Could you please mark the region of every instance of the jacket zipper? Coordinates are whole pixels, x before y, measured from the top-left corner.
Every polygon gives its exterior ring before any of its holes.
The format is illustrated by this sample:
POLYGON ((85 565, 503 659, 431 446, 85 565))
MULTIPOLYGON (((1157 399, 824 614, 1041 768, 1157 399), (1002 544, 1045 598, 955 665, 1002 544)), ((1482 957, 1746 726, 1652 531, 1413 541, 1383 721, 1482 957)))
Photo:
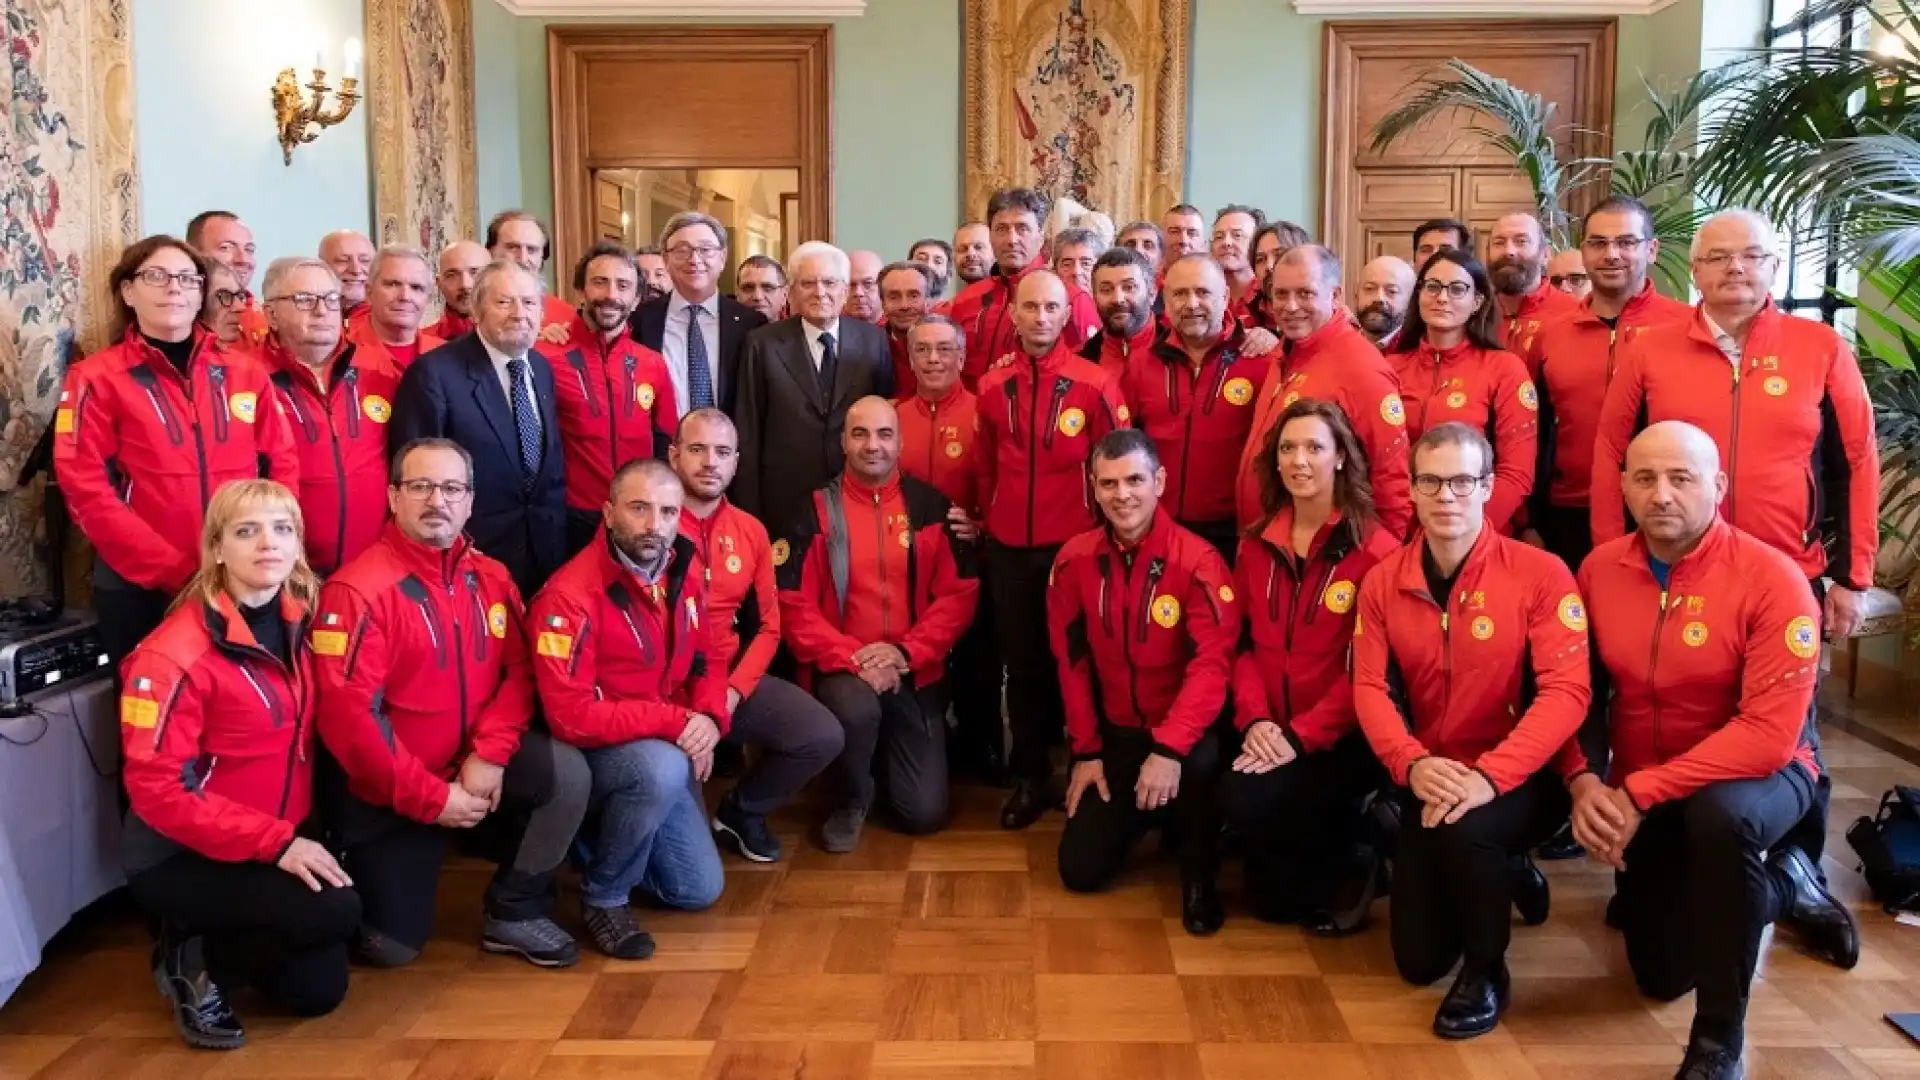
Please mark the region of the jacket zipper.
MULTIPOLYGON (((344 466, 344 455, 338 430, 335 426, 331 402, 324 402, 338 488, 337 542, 334 550, 336 563, 331 569, 337 569, 339 562, 345 558, 349 497, 347 472, 344 466)), ((349 367, 343 379, 348 388, 351 410, 348 414, 350 437, 357 434, 357 418, 359 407, 359 396, 357 390, 357 370, 349 367)), ((339 383, 330 389, 330 395, 338 392, 339 383)))
POLYGON ((217 410, 212 410, 214 437, 216 442, 223 445, 228 441, 231 410, 229 400, 225 390, 226 378, 226 369, 224 365, 210 363, 207 367, 207 375, 210 391, 216 398, 217 410))
MULTIPOLYGON (((890 591, 887 587, 886 559, 887 555, 885 517, 879 492, 875 491, 873 495, 874 516, 876 532, 876 560, 880 584, 882 621, 880 635, 882 640, 890 640, 890 591)), ((911 591, 912 585, 909 581, 908 586, 911 591)))
POLYGON ((1737 522, 1735 510, 1738 484, 1737 462, 1738 458, 1741 405, 1741 368, 1744 363, 1744 355, 1733 363, 1731 386, 1731 430, 1727 465, 1728 489, 1726 500, 1726 518, 1729 523, 1737 522))
MULTIPOLYGON (((1032 368, 1034 385, 1030 410, 1031 429, 1029 433, 1028 472, 1028 502, 1026 518, 1026 546, 1030 548, 1034 546, 1038 453, 1039 449, 1038 440, 1039 409, 1040 367, 1038 358, 1029 357, 1032 368)), ((1010 397, 1010 409, 1013 402, 1010 397)), ((1010 385, 1016 380, 1009 380, 1010 385)))
POLYGON ((1648 687, 1657 689, 1652 695, 1653 703, 1653 736, 1654 758, 1656 762, 1663 760, 1660 750, 1661 740, 1661 696, 1654 681, 1662 635, 1669 608, 1669 597, 1672 575, 1671 567, 1669 573, 1669 586, 1662 588, 1659 600, 1659 609, 1651 639, 1646 681, 1648 687))
MULTIPOLYGON (((248 655, 263 658, 283 672, 296 700, 292 737, 287 750, 287 762, 283 774, 282 793, 277 816, 284 820, 289 805, 297 763, 306 761, 301 747, 302 737, 300 717, 304 704, 304 690, 295 668, 289 667, 278 657, 257 646, 251 648, 233 647, 243 657, 248 655)), ((256 678, 244 659, 236 658, 235 662, 243 675, 268 707, 276 729, 282 725, 280 702, 256 678)), ((200 790, 204 792, 212 774, 211 767, 202 779, 200 790)), ((293 646, 296 654, 300 647, 296 640, 293 646)))
POLYGON ((927 444, 927 476, 930 480, 935 474, 934 470, 938 459, 936 451, 939 442, 938 431, 938 402, 928 402, 929 428, 927 444))
MULTIPOLYGON (((1139 644, 1145 645, 1148 640, 1152 607, 1158 582, 1164 573, 1165 561, 1157 558, 1150 560, 1141 594, 1137 620, 1139 644)), ((1136 720, 1143 728, 1147 726, 1147 719, 1141 704, 1138 688, 1139 666, 1134 663, 1129 650, 1126 656, 1129 679, 1129 688, 1136 720)))

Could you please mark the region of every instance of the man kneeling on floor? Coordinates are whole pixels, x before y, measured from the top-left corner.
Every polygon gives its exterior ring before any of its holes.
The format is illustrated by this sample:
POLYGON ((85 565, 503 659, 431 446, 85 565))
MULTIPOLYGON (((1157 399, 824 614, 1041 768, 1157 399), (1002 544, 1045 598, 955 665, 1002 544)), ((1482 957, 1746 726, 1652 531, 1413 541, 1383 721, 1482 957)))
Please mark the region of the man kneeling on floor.
POLYGON ((723 890, 723 871, 699 793, 730 718, 725 666, 710 659, 706 572, 691 541, 677 532, 683 499, 682 483, 666 462, 635 458, 614 474, 605 511, 605 535, 572 558, 536 596, 529 613, 536 685, 557 738, 583 750, 592 776, 588 823, 580 846, 588 852, 582 884, 583 919, 598 949, 618 959, 640 960, 651 956, 656 946, 629 908, 630 893, 639 887, 669 906, 693 910, 710 906, 723 890))

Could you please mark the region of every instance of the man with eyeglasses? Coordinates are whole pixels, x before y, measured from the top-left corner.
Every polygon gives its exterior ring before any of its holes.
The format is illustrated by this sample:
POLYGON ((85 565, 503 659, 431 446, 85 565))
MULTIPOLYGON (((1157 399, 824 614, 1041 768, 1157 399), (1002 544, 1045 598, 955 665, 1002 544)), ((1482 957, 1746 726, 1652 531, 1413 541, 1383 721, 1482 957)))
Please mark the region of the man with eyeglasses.
POLYGON ((344 319, 349 325, 364 315, 370 279, 377 250, 369 238, 356 230, 342 229, 326 234, 319 244, 318 257, 331 268, 340 284, 344 319))
MULTIPOLYGON (((1045 246, 1042 226, 1047 217, 1048 201, 1041 193, 1029 188, 1010 188, 994 192, 986 209, 994 262, 989 275, 958 293, 947 312, 965 332, 968 354, 961 376, 969 389, 977 389, 990 368, 1003 357, 1017 353, 1019 340, 1014 317, 1015 297, 1020 284, 1033 272, 1046 271, 1045 246)), ((1067 285, 1067 309, 1062 333, 1068 349, 1077 349, 1099 329, 1098 315, 1090 296, 1072 285, 1067 285)))
MULTIPOLYGON (((524 210, 510 209, 496 214, 487 227, 485 241, 492 261, 509 261, 519 266, 544 284, 543 270, 552 253, 550 234, 544 222, 524 210)), ((554 291, 544 293, 540 327, 543 332, 567 325, 575 313, 572 305, 554 291)))
MULTIPOLYGON (((1793 558, 1822 602, 1826 637, 1838 643, 1862 625, 1862 597, 1871 586, 1878 547, 1879 468, 1872 404, 1855 357, 1839 334, 1821 322, 1789 316, 1772 303, 1771 291, 1779 261, 1775 229, 1761 214, 1739 209, 1716 213, 1696 233, 1689 256, 1701 300, 1691 317, 1648 330, 1622 349, 1599 417, 1591 487, 1594 543, 1624 535, 1627 525, 1622 489, 1626 445, 1641 427, 1664 420, 1685 420, 1712 436, 1729 479, 1721 513, 1730 523, 1793 558)), ((1823 768, 1812 812, 1786 837, 1819 865, 1824 848, 1831 783, 1823 768)), ((1817 710, 1809 709, 1806 729, 1818 755, 1817 710)))
POLYGON ((475 332, 421 358, 405 371, 394 405, 390 441, 397 445, 427 437, 448 438, 461 445, 477 464, 470 530, 477 547, 506 566, 524 595, 533 593, 566 558, 566 472, 554 372, 548 360, 534 348, 544 302, 541 280, 515 262, 495 262, 480 274, 474 293, 475 332))
POLYGON ((1494 451, 1483 433, 1467 424, 1451 422, 1432 427, 1416 441, 1411 455, 1418 538, 1363 579, 1353 641, 1354 701, 1361 728, 1399 790, 1400 818, 1390 904, 1392 950, 1399 974, 1411 984, 1429 985, 1460 964, 1459 974, 1435 1014, 1435 1034, 1465 1040, 1492 1031, 1509 1001, 1510 980, 1505 958, 1515 908, 1529 926, 1546 920, 1550 899, 1546 880, 1526 854, 1566 820, 1568 792, 1548 765, 1581 727, 1590 697, 1586 612, 1569 570, 1555 557, 1502 535, 1487 519, 1494 451))
POLYGON ((365 318, 348 322, 345 338, 365 351, 385 354, 399 371, 404 372, 418 357, 439 347, 444 340, 421 329, 421 323, 434 290, 433 270, 425 254, 416 248, 396 244, 379 250, 366 294, 365 318))
POLYGON ((388 426, 402 373, 387 353, 352 342, 343 331, 342 304, 337 280, 327 264, 309 257, 285 257, 270 263, 263 285, 272 333, 261 352, 274 371, 272 379, 278 406, 290 423, 300 457, 298 499, 305 524, 305 553, 314 570, 324 578, 376 541, 387 518, 388 426))
POLYGON ((257 305, 251 286, 256 266, 256 246, 252 230, 233 212, 224 210, 209 210, 196 215, 188 224, 185 235, 188 244, 230 267, 237 280, 237 289, 240 294, 240 330, 251 347, 256 347, 265 340, 268 330, 265 314, 257 305))
POLYGON ((735 298, 743 304, 761 314, 770 322, 787 317, 788 289, 785 269, 778 260, 764 254, 754 254, 742 261, 737 269, 735 298))
POLYGON ((632 335, 641 345, 659 352, 665 359, 673 384, 677 416, 695 408, 716 407, 734 416, 741 349, 747 333, 769 323, 768 316, 718 292, 719 278, 727 256, 727 230, 709 215, 688 211, 672 215, 660 232, 671 287, 667 294, 639 305, 630 321, 632 335))
POLYGON ((1511 213, 1499 217, 1489 237, 1487 269, 1498 310, 1495 328, 1499 342, 1509 351, 1524 356, 1543 326, 1578 309, 1575 301, 1545 280, 1550 249, 1544 228, 1533 213, 1511 213))
POLYGON ((422 328, 422 332, 446 342, 465 336, 473 330, 472 295, 479 273, 490 263, 491 257, 483 246, 471 240, 461 240, 449 245, 440 253, 436 283, 442 303, 441 317, 434 323, 422 328))
POLYGON ((1585 266, 1582 248, 1576 247, 1556 251, 1550 256, 1547 266, 1547 279, 1549 284, 1577 301, 1585 300, 1592 291, 1591 278, 1585 266))
POLYGON ((890 352, 895 393, 903 398, 910 397, 915 391, 915 369, 909 349, 908 331, 929 312, 937 296, 937 276, 929 264, 908 260, 890 264, 879 273, 879 293, 890 352))
POLYGON ((393 458, 386 501, 393 517, 376 543, 341 568, 327 583, 309 626, 316 671, 318 732, 328 752, 318 769, 316 802, 362 902, 362 923, 352 946, 357 959, 373 967, 397 967, 413 962, 432 934, 440 873, 451 831, 473 829, 492 815, 508 852, 485 893, 482 948, 546 967, 570 967, 579 959, 575 942, 551 919, 557 872, 585 815, 591 783, 581 752, 556 740, 534 718, 535 693, 522 597, 503 565, 482 554, 463 533, 474 506, 474 461, 458 443, 440 437, 403 443, 393 458))
POLYGON ((209 256, 206 295, 200 322, 230 351, 251 352, 260 344, 248 336, 242 324, 251 298, 241 290, 237 275, 227 264, 209 256))

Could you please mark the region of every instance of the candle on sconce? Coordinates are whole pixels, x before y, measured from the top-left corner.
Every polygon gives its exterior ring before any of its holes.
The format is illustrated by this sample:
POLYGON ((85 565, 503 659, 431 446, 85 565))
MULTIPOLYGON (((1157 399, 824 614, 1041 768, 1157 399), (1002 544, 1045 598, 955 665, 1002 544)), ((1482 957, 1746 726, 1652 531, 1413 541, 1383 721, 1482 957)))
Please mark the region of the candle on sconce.
POLYGON ((313 64, 313 69, 316 71, 324 70, 325 65, 323 51, 316 48, 313 64))
POLYGON ((360 74, 360 68, 362 57, 362 46, 359 38, 348 38, 344 45, 345 76, 349 78, 358 78, 360 74))

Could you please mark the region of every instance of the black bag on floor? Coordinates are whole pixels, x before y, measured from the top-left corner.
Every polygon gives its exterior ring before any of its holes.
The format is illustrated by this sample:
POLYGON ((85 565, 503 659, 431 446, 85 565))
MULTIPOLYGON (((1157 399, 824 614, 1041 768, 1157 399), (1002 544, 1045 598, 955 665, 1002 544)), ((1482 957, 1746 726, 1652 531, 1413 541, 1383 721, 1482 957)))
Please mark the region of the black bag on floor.
POLYGON ((1920 911, 1920 788, 1898 785, 1884 794, 1877 813, 1872 817, 1861 817, 1847 830, 1846 838, 1861 860, 1863 873, 1875 898, 1881 902, 1889 913, 1900 911, 1920 911))

